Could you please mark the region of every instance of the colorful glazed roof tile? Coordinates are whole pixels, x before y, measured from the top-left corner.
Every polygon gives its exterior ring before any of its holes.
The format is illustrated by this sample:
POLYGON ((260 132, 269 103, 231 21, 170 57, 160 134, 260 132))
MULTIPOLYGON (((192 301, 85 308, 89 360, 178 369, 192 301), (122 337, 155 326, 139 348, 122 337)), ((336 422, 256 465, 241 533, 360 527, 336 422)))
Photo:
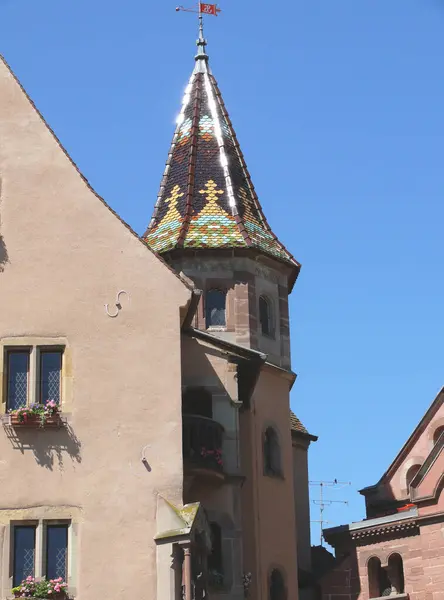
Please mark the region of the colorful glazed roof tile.
POLYGON ((201 30, 198 42, 198 51, 195 68, 187 86, 153 216, 144 237, 145 241, 157 252, 164 253, 177 248, 254 248, 289 264, 298 272, 300 265, 274 235, 264 216, 230 120, 216 82, 208 66, 208 57, 205 50, 206 44, 201 30))

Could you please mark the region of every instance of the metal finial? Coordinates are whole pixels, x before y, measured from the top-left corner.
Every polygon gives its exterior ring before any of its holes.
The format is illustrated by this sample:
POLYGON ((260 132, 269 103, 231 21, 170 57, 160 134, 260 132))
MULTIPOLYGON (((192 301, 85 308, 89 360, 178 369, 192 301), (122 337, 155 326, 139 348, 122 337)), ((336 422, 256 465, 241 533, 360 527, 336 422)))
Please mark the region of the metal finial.
POLYGON ((205 40, 203 26, 203 22, 202 5, 200 1, 198 3, 199 34, 197 42, 198 50, 196 57, 195 56, 196 61, 201 60, 208 60, 208 56, 206 53, 206 49, 207 41, 205 40))

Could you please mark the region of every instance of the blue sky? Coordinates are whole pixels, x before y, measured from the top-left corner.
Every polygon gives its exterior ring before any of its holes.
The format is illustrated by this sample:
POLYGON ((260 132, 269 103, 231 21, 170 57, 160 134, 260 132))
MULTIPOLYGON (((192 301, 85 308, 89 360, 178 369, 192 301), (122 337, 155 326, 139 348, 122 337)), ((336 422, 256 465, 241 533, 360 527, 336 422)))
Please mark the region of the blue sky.
MULTIPOLYGON (((443 111, 444 0, 283 0, 279 2, 219 0, 223 15, 206 20, 212 69, 220 85, 265 212, 275 232, 304 266, 291 298, 293 366, 299 377, 292 391, 292 407, 319 440, 310 450, 311 479, 352 481, 351 487, 330 492, 331 499, 349 499, 349 506, 333 505, 326 512, 331 525, 363 518, 364 504, 356 490, 376 482, 444 383, 442 340, 444 336, 443 303, 444 224, 443 111)), ((151 214, 185 84, 193 66, 195 31, 194 15, 174 12, 175 0, 106 0, 0 0, 0 50, 91 184, 138 232, 143 232, 151 214)))

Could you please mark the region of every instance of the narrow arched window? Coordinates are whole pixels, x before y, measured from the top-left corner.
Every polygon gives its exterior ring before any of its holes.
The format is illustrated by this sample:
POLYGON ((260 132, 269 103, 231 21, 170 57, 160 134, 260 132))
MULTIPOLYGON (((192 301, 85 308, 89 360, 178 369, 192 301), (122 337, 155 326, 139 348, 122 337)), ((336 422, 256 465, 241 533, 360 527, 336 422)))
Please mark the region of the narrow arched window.
POLYGON ((282 474, 281 465, 281 457, 279 441, 277 433, 272 427, 268 427, 264 433, 263 447, 264 457, 264 474, 271 476, 278 476, 282 474))
POLYGON ((440 437, 444 432, 444 426, 441 426, 436 429, 433 436, 433 441, 434 445, 437 443, 440 437))
POLYGON ((285 581, 283 576, 280 570, 274 569, 271 574, 270 578, 269 593, 269 600, 286 600, 287 595, 286 590, 285 581))
POLYGON ((226 326, 226 292, 218 289, 212 289, 207 291, 205 298, 206 327, 222 327, 226 326))
POLYGON ((269 299, 264 296, 260 296, 259 301, 259 318, 261 327, 261 331, 263 335, 269 336, 273 336, 272 318, 271 303, 269 299))
POLYGON ((388 575, 390 580, 391 588, 391 594, 395 593, 400 594, 404 593, 404 574, 402 557, 396 553, 390 556, 388 562, 388 575))
POLYGON ((408 490, 410 486, 412 481, 418 472, 420 470, 421 466, 420 464, 415 464, 410 467, 407 472, 406 477, 406 484, 408 490))
POLYGON ((392 585, 390 580, 388 571, 382 567, 380 559, 377 557, 372 557, 368 562, 368 572, 369 594, 369 599, 378 598, 390 595, 392 591, 392 585))

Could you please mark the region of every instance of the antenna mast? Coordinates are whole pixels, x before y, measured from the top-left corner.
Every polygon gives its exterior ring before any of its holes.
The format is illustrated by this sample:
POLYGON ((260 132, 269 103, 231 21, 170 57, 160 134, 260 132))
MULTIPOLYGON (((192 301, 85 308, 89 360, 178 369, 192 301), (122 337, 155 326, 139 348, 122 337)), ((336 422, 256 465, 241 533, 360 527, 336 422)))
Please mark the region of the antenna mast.
POLYGON ((313 523, 319 523, 320 527, 320 545, 323 546, 324 539, 323 538, 323 532, 324 524, 328 524, 330 522, 325 520, 324 516, 325 508, 335 503, 347 505, 350 503, 345 500, 336 500, 326 499, 324 495, 325 489, 329 487, 339 489, 343 487, 351 485, 351 482, 341 482, 336 479, 332 481, 310 481, 308 485, 315 487, 319 487, 319 499, 312 500, 313 504, 319 506, 320 516, 319 520, 312 520, 313 523))

